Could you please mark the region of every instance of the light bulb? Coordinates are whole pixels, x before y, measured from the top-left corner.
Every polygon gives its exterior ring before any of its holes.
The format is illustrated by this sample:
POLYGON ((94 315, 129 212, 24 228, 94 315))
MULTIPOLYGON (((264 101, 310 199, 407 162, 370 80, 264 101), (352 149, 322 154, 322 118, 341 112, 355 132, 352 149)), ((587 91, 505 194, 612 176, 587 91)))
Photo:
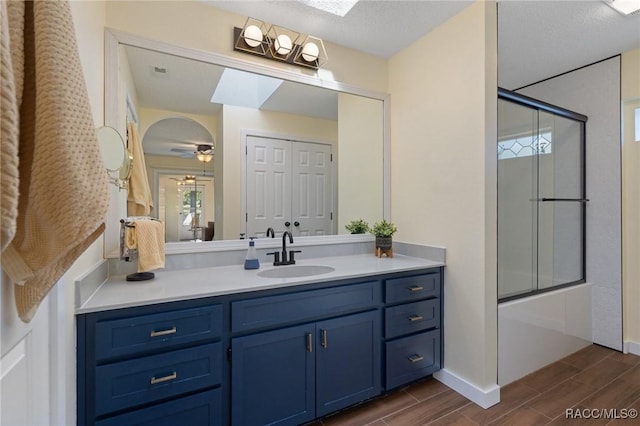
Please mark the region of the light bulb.
POLYGON ((259 27, 254 25, 250 25, 245 28, 244 33, 244 39, 247 44, 251 47, 256 47, 260 45, 263 39, 263 34, 259 27))
POLYGON ((282 35, 278 35, 274 43, 274 46, 277 53, 281 55, 286 55, 290 53, 292 48, 292 42, 289 36, 284 34, 280 34, 282 35))
POLYGON ((309 42, 304 45, 304 46, 302 50, 302 57, 305 61, 310 62, 317 60, 319 54, 319 50, 318 46, 314 43, 313 42, 309 42))

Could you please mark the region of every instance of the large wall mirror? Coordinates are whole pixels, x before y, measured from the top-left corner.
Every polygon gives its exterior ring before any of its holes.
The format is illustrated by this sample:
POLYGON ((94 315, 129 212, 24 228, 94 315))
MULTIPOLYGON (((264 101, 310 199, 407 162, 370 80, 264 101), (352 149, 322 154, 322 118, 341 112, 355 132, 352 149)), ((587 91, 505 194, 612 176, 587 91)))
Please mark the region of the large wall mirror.
MULTIPOLYGON (((143 147, 147 174, 154 205, 151 215, 165 221, 167 246, 198 250, 215 246, 217 240, 235 240, 252 236, 263 237, 268 227, 274 228, 277 235, 287 230, 300 237, 345 234, 344 224, 361 217, 371 222, 389 217, 389 100, 387 95, 317 78, 294 70, 289 71, 221 55, 197 51, 107 29, 106 40, 105 123, 126 134, 127 122, 136 123, 143 147)), ((105 241, 107 257, 118 251, 117 228, 120 217, 126 216, 126 192, 113 194, 105 241)))

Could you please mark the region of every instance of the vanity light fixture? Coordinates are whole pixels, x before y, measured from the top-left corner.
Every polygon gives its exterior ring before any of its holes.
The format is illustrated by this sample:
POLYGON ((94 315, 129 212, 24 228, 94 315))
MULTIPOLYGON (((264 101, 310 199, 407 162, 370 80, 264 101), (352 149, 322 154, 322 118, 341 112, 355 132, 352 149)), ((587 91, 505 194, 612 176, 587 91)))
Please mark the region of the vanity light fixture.
POLYGON ((267 34, 268 39, 271 40, 270 46, 273 59, 277 59, 286 62, 294 51, 294 46, 297 47, 296 42, 300 36, 300 34, 282 27, 271 25, 267 34))
POLYGON ((317 69, 326 62, 327 58, 326 51, 322 39, 308 34, 301 44, 300 42, 300 47, 297 51, 294 57, 293 62, 299 65, 312 67, 317 69))
POLYGON ((323 42, 320 38, 309 35, 303 35, 295 31, 275 25, 267 27, 264 22, 253 18, 247 18, 243 28, 234 27, 234 50, 261 56, 271 59, 315 69, 319 68, 328 58, 323 42))
POLYGON ((235 28, 238 30, 238 34, 234 33, 234 41, 235 39, 234 49, 262 56, 265 56, 270 53, 270 40, 266 37, 268 30, 266 25, 263 21, 248 17, 242 29, 235 28))

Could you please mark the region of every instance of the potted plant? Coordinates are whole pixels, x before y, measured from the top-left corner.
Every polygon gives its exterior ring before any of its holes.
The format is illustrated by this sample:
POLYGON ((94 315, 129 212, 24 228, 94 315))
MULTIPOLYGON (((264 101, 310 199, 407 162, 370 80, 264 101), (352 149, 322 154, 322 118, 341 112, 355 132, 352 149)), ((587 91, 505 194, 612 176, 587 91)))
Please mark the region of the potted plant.
POLYGON ((359 219, 357 220, 353 220, 346 225, 345 224, 345 229, 348 231, 352 234, 363 234, 369 231, 369 227, 368 223, 364 220, 363 219, 359 219))
POLYGON ((383 220, 375 223, 371 229, 371 233, 376 237, 376 249, 380 249, 383 251, 387 251, 391 249, 392 245, 392 236, 398 230, 394 224, 383 219, 383 220))

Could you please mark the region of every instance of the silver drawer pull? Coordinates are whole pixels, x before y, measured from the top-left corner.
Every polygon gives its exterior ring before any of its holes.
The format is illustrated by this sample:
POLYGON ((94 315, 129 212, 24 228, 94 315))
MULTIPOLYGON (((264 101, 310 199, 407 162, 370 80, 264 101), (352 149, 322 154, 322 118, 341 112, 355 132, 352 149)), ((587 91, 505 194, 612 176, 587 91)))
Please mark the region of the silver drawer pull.
POLYGON ((307 333, 307 351, 309 352, 313 352, 313 337, 312 333, 307 333))
POLYGON ((423 316, 416 314, 415 314, 408 317, 409 321, 413 322, 422 320, 423 318, 423 316))
POLYGON ((163 377, 155 378, 157 377, 152 377, 150 381, 151 384, 157 384, 173 380, 177 378, 177 374, 178 373, 174 372, 171 374, 163 377))
POLYGON ((156 337, 168 335, 177 333, 177 328, 178 327, 174 326, 172 328, 164 330, 156 331, 151 331, 150 336, 151 337, 156 337))
POLYGON ((409 356, 408 359, 411 363, 415 363, 424 360, 424 357, 420 355, 416 354, 409 356))
POLYGON ((413 286, 408 288, 408 290, 412 292, 416 292, 424 290, 425 289, 421 286, 413 286))

